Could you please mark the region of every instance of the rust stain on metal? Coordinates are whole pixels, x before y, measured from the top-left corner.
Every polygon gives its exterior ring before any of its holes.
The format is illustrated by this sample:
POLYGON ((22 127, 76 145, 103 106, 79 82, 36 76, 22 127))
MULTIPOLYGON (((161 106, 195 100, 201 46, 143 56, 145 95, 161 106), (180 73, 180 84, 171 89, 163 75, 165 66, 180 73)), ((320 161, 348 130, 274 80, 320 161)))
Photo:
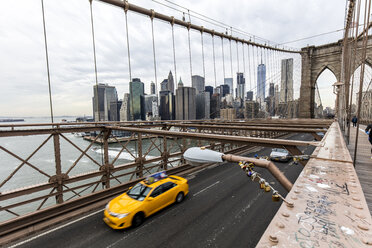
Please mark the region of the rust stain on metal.
POLYGON ((258 243, 257 247, 369 247, 372 243, 372 221, 360 183, 353 166, 351 158, 344 141, 337 122, 330 127, 320 146, 316 148, 316 156, 311 158, 286 198, 296 200, 294 208, 289 208, 283 203, 280 208, 258 243), (276 224, 285 221, 285 232, 276 224))

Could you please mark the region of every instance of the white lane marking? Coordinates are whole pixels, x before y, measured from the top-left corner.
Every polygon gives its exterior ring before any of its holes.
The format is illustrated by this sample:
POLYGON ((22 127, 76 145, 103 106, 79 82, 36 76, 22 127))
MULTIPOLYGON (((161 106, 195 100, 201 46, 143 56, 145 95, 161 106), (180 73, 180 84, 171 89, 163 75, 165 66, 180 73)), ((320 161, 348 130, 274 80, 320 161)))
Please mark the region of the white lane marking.
POLYGON ((105 209, 101 209, 80 218, 72 221, 63 225, 62 225, 50 230, 35 236, 21 242, 13 245, 7 248, 13 248, 22 245, 31 241, 38 238, 55 231, 63 228, 77 222, 94 215, 98 213, 103 211, 105 209))
POLYGON ((192 195, 195 196, 203 192, 217 184, 221 182, 219 181, 216 182, 211 185, 210 185, 207 187, 192 195))

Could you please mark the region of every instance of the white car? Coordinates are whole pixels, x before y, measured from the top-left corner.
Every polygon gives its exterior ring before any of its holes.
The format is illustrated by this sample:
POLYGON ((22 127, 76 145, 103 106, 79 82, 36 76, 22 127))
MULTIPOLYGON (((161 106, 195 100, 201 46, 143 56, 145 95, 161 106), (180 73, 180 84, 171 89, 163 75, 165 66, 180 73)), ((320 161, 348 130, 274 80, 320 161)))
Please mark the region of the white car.
POLYGON ((289 153, 286 149, 278 148, 273 148, 271 153, 270 155, 270 159, 276 161, 287 162, 291 159, 291 155, 289 153))

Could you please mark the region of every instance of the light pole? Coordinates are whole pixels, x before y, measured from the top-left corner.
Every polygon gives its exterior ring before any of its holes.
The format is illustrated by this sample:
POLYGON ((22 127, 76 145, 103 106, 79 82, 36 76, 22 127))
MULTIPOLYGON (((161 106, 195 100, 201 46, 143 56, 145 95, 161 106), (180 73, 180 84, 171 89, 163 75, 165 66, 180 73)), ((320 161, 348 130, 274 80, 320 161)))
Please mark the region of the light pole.
POLYGON ((288 192, 290 191, 293 185, 286 177, 276 166, 273 162, 265 160, 233 155, 231 154, 225 154, 218 152, 206 149, 202 147, 194 147, 187 149, 183 155, 186 161, 195 166, 200 165, 204 163, 221 162, 225 161, 234 162, 240 162, 253 163, 255 166, 265 168, 271 173, 288 192))

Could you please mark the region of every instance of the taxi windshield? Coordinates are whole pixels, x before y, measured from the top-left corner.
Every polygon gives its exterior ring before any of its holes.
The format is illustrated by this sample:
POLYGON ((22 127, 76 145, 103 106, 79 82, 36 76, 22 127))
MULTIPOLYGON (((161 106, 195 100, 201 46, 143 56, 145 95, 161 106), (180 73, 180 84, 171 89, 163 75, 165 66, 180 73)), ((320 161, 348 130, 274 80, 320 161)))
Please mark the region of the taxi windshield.
POLYGON ((132 198, 136 200, 143 201, 149 193, 150 192, 152 188, 146 186, 140 183, 137 183, 134 187, 127 192, 127 195, 132 198))

